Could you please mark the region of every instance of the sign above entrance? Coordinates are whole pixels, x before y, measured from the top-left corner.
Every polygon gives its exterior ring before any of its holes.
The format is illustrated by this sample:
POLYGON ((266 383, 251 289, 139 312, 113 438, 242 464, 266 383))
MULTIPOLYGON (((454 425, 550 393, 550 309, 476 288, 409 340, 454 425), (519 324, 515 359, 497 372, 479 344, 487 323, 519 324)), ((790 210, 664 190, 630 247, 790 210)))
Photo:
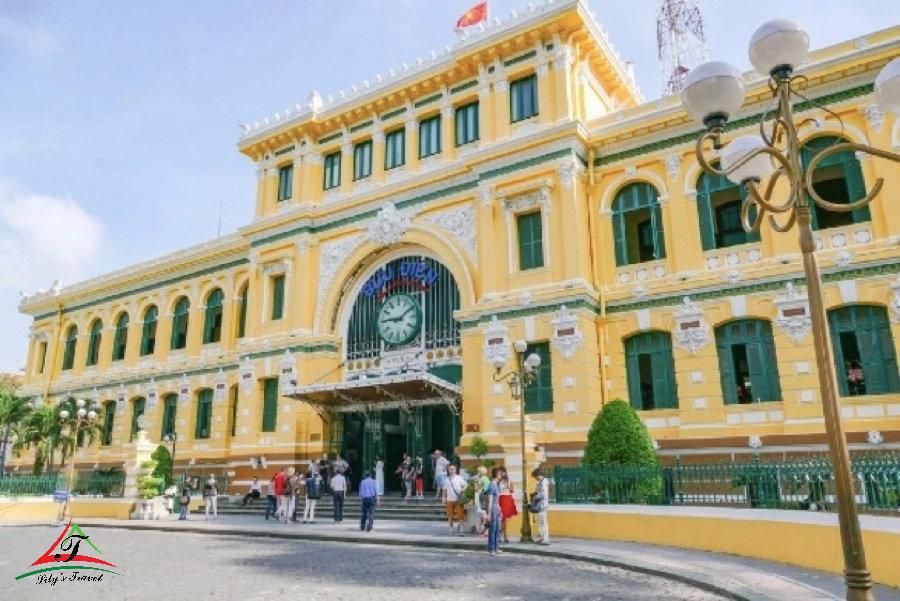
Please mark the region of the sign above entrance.
POLYGON ((392 291, 405 285, 410 285, 422 291, 428 290, 439 278, 438 272, 422 260, 416 259, 412 259, 402 262, 397 266, 390 264, 378 270, 366 283, 362 289, 361 294, 377 300, 381 300, 392 291))

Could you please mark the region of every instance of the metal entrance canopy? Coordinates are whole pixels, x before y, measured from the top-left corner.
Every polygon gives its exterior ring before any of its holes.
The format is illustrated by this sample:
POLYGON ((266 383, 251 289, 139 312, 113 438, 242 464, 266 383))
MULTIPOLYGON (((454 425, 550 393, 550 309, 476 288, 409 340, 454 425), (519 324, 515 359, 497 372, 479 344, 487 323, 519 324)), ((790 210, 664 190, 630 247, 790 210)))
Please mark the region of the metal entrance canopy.
POLYGON ((315 384, 304 386, 287 387, 284 392, 285 396, 310 404, 319 413, 343 413, 356 412, 365 414, 374 411, 397 409, 409 410, 415 407, 434 405, 446 405, 455 415, 459 411, 461 400, 461 387, 427 372, 415 371, 402 374, 338 382, 315 384))

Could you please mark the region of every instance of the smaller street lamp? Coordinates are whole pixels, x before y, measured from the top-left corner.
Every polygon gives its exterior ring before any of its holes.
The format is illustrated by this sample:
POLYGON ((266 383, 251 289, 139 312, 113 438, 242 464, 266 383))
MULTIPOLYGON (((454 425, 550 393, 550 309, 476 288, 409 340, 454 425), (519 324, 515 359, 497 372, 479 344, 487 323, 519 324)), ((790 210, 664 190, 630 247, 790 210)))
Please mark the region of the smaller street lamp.
POLYGON ((500 375, 506 361, 499 358, 494 359, 492 364, 495 369, 493 377, 496 382, 507 380, 513 399, 519 403, 520 417, 521 453, 522 477, 522 509, 521 542, 532 542, 532 535, 528 505, 525 429, 525 417, 524 394, 525 388, 532 384, 536 378, 541 362, 540 356, 535 353, 525 356, 527 349, 527 342, 518 339, 514 344, 516 356, 515 368, 504 375, 500 375))
POLYGON ((173 477, 174 466, 177 441, 177 432, 173 431, 165 435, 164 440, 167 443, 171 443, 172 448, 171 451, 171 458, 168 473, 168 479, 170 482, 174 482, 173 477))

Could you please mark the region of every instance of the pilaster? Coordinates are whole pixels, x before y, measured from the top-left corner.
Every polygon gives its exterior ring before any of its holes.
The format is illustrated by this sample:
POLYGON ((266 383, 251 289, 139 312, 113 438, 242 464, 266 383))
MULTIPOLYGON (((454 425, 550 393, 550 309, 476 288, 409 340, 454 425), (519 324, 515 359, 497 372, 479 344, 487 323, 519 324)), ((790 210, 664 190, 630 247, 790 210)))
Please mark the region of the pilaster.
POLYGON ((502 255, 503 247, 497 244, 496 234, 498 226, 495 217, 494 188, 485 185, 478 188, 478 206, 480 207, 477 211, 478 260, 482 286, 481 292, 482 297, 496 292, 498 284, 497 273, 502 268, 498 259, 502 255))
POLYGON ((406 147, 405 165, 407 173, 413 173, 417 171, 419 167, 419 123, 415 115, 414 107, 412 103, 408 103, 407 110, 407 119, 405 123, 406 147))
POLYGON ((493 99, 494 119, 494 125, 495 129, 494 134, 495 139, 509 138, 511 130, 510 118, 509 83, 501 61, 497 60, 494 64, 495 69, 493 85, 494 89, 493 99))
POLYGON ((539 113, 538 118, 539 123, 544 124, 553 122, 557 117, 554 107, 555 103, 552 101, 553 91, 553 87, 552 80, 549 76, 549 66, 547 61, 546 52, 542 43, 539 39, 535 44, 536 59, 536 70, 538 93, 538 109, 539 113))
POLYGON ((479 83, 478 95, 479 99, 479 132, 481 140, 489 141, 496 138, 493 115, 495 114, 494 104, 495 104, 494 98, 491 92, 491 85, 484 65, 479 65, 479 75, 478 79, 479 83))
POLYGON ((441 112, 441 131, 442 157, 448 160, 452 160, 456 158, 455 132, 455 110, 450 101, 449 94, 445 89, 441 112))
POLYGON ((572 84, 571 86, 573 55, 572 50, 568 43, 563 43, 558 35, 554 35, 553 76, 555 92, 556 119, 563 119, 573 114, 573 106, 571 94, 572 84))

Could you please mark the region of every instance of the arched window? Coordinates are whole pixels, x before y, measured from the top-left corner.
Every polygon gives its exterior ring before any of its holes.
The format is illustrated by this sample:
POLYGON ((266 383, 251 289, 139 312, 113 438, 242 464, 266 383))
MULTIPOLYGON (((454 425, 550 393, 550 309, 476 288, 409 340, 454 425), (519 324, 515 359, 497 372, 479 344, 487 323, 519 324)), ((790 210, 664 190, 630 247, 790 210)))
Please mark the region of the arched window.
POLYGON ((196 417, 195 434, 195 439, 206 439, 210 438, 213 393, 212 389, 204 389, 199 391, 196 417))
POLYGON ((176 418, 178 395, 174 394, 168 394, 163 397, 163 414, 160 439, 165 440, 166 436, 175 434, 176 430, 176 418))
POLYGON ((171 350, 185 349, 186 347, 189 319, 189 311, 190 305, 187 297, 181 297, 176 304, 172 320, 171 350))
POLYGON ((71 370, 73 367, 78 335, 78 327, 72 324, 68 330, 66 337, 63 361, 62 370, 71 370))
POLYGON ((221 341, 223 306, 223 292, 218 288, 211 292, 207 299, 205 312, 203 344, 216 343, 221 341))
POLYGON ((237 338, 241 338, 245 337, 246 333, 247 309, 249 284, 245 283, 240 292, 239 299, 238 319, 237 330, 237 338))
POLYGON ((719 362, 719 368, 725 404, 748 404, 754 402, 781 401, 779 374, 773 336, 770 322, 756 319, 745 319, 727 323, 716 328, 715 333, 719 362))
POLYGON ((649 184, 641 182, 625 186, 616 195, 612 203, 613 223, 616 262, 618 266, 638 263, 665 258, 665 245, 662 219, 657 190, 649 184))
POLYGON ((126 352, 129 322, 129 318, 128 314, 123 312, 119 317, 116 323, 116 327, 112 355, 112 361, 116 361, 123 360, 126 352))
POLYGON ((103 325, 101 320, 97 319, 91 324, 88 351, 86 361, 86 366, 93 366, 97 365, 99 356, 99 350, 101 342, 103 325))
POLYGON ((138 421, 145 411, 145 399, 142 397, 137 397, 132 402, 132 414, 130 438, 133 440, 137 434, 139 429, 138 421))
POLYGON ((143 320, 141 348, 140 352, 141 356, 153 355, 155 349, 158 313, 158 309, 155 305, 151 305, 145 312, 143 320))
POLYGON ((637 334, 624 340, 629 399, 633 409, 640 410, 668 409, 678 407, 677 388, 671 342, 671 335, 667 332, 654 331, 637 334))
POLYGON ((759 241, 759 232, 748 233, 744 230, 741 218, 741 210, 746 193, 743 187, 734 184, 725 177, 712 175, 703 172, 698 179, 696 187, 697 193, 697 205, 702 247, 704 251, 759 241))
POLYGON ((101 440, 101 446, 108 446, 112 444, 113 431, 116 406, 115 401, 108 401, 103 404, 103 424, 101 440))
POLYGON ((887 311, 884 307, 868 305, 852 305, 828 311, 828 316, 841 396, 873 395, 900 392, 900 381, 893 336, 887 311))
MULTIPOLYGON (((813 176, 813 186, 818 195, 824 200, 839 204, 847 204, 861 199, 866 195, 865 183, 859 162, 853 151, 842 151, 832 155, 818 165, 813 176)), ((851 212, 839 212, 823 209, 813 203, 812 218, 813 228, 819 230, 850 225, 871 220, 869 208, 863 207, 851 212)), ((821 136, 808 141, 801 150, 801 158, 805 169, 814 156, 823 150, 846 140, 830 136, 821 136)))

